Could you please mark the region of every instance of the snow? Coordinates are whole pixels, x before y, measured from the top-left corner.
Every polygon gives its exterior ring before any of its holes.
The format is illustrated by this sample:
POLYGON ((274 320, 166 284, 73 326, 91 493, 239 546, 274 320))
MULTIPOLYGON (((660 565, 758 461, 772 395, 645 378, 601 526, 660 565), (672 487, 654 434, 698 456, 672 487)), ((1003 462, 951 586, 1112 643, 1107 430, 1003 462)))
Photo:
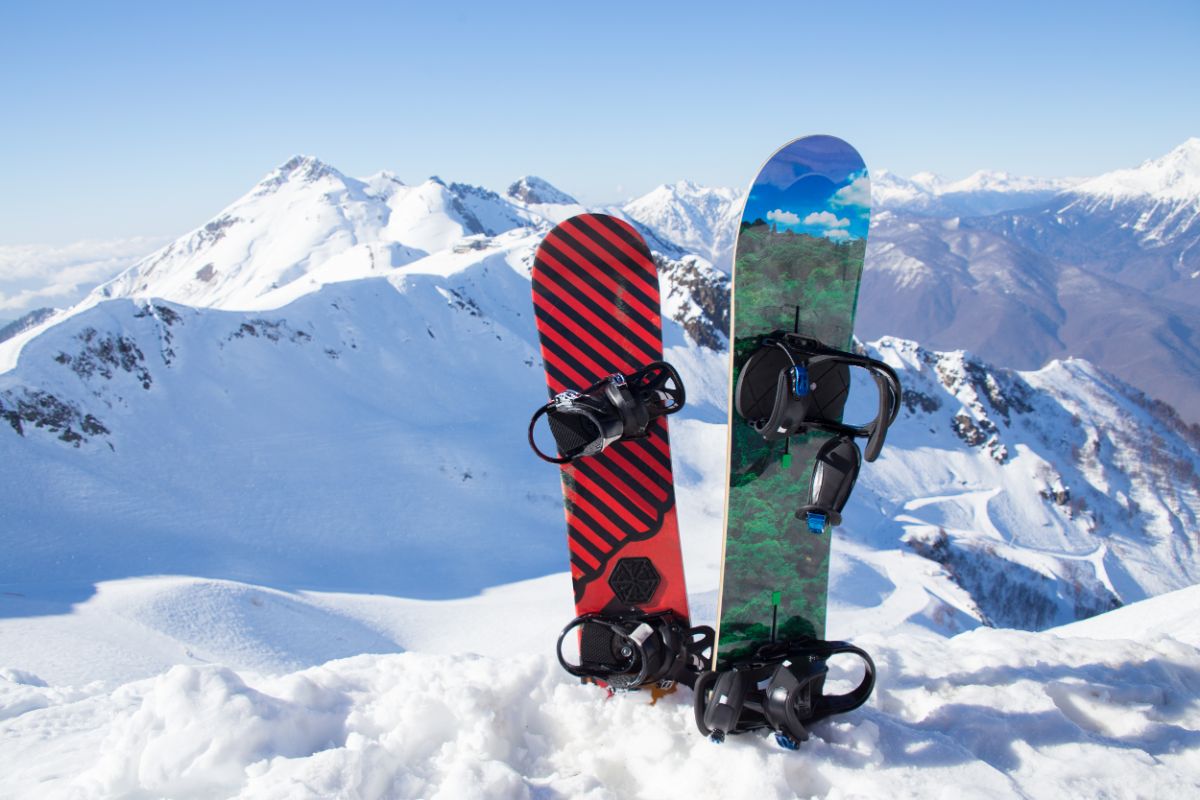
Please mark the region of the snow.
POLYGON ((627 203, 617 211, 654 238, 679 248, 684 252, 698 255, 726 273, 732 271, 732 253, 744 199, 744 192, 724 188, 702 187, 690 181, 683 180, 671 185, 662 185, 643 196, 627 203))
MULTIPOLYGON (((855 641, 872 652, 879 667, 878 690, 863 709, 818 724, 797 753, 781 750, 767 737, 750 733, 714 746, 695 732, 688 689, 652 702, 644 692, 616 696, 576 683, 560 670, 550 651, 568 595, 563 575, 494 590, 467 600, 418 603, 392 597, 293 594, 297 612, 288 625, 267 622, 229 633, 255 648, 288 654, 300 634, 315 642, 354 628, 331 620, 330 609, 401 638, 437 631, 459 641, 401 652, 399 645, 291 669, 285 661, 246 666, 234 647, 227 662, 208 663, 199 655, 138 679, 55 685, 37 673, 46 656, 27 655, 32 668, 0 670, 0 793, 10 797, 137 796, 204 797, 789 797, 942 796, 1021 797, 1190 795, 1200 787, 1200 656, 1194 630, 1179 636, 1161 626, 1160 609, 1170 607, 1175 620, 1194 620, 1200 610, 1200 594, 1191 588, 1076 625, 1041 633, 981 629, 948 638, 885 627, 856 630, 855 641), (484 618, 452 624, 478 611, 484 618)), ((156 632, 167 641, 194 644, 193 610, 204 620, 204 594, 172 595, 204 581, 161 578, 115 582, 73 612, 134 650, 143 646, 136 630, 115 628, 169 596, 176 623, 156 632), (95 615, 107 604, 108 622, 95 615)), ((50 643, 104 671, 107 659, 79 640, 50 643)), ((279 608, 246 601, 241 614, 279 622, 279 608)), ((278 594, 272 590, 225 583, 230 599, 278 594)), ((8 635, 15 620, 0 620, 0 635, 8 635)), ((835 660, 833 679, 851 679, 835 660)), ((52 624, 52 617, 23 622, 27 626, 52 624)), ((835 627, 842 610, 836 602, 830 612, 835 627)))
POLYGON ((1080 193, 1116 199, 1147 198, 1164 202, 1177 201, 1187 201, 1200 202, 1200 138, 1192 137, 1162 157, 1148 160, 1136 168, 1117 170, 1081 183, 1075 190, 1080 193))
POLYGON ((352 179, 314 158, 298 155, 267 175, 257 186, 206 224, 142 260, 93 292, 84 305, 118 297, 165 299, 194 306, 230 310, 267 310, 279 308, 330 284, 372 277, 444 272, 444 266, 420 263, 429 255, 452 254, 472 238, 478 247, 487 247, 490 239, 518 229, 527 238, 546 218, 478 187, 446 183, 435 177, 410 187, 389 173, 379 173, 364 180, 352 179))
POLYGON ((874 208, 900 210, 914 213, 948 217, 985 215, 1033 205, 1070 189, 1081 181, 1076 178, 1046 178, 1012 175, 1006 172, 993 170, 980 170, 962 179, 952 181, 926 171, 906 178, 885 169, 872 172, 871 197, 874 208))
POLYGON ((524 176, 511 184, 504 193, 511 199, 530 205, 578 205, 578 201, 574 198, 558 189, 547 181, 537 176, 524 176))
POLYGON ((940 193, 958 193, 987 191, 1000 192, 1061 191, 1074 183, 1078 179, 1066 178, 1045 178, 1026 176, 1015 176, 1005 171, 989 170, 979 170, 958 181, 937 181, 936 190, 940 193))
MULTIPOLYGON (((536 177, 519 180, 506 196, 434 178, 410 185, 385 172, 357 181, 310 157, 293 158, 208 224, 148 257, 67 312, 0 345, 0 406, 42 392, 44 416, 0 432, 0 460, 16 479, 0 483, 5 559, 0 598, 0 797, 930 797, 1189 796, 1200 787, 1200 597, 1193 539, 1200 515, 1197 456, 1180 428, 1129 387, 1080 359, 1020 372, 887 337, 865 347, 900 370, 907 404, 879 461, 866 466, 833 547, 828 635, 865 646, 879 664, 878 690, 864 709, 819 724, 797 754, 751 734, 714 746, 696 733, 686 688, 655 702, 641 693, 610 697, 563 674, 552 653, 558 631, 572 615, 557 474, 523 452, 524 420, 544 398, 527 283, 534 246, 551 223, 578 210, 571 198, 536 177), (104 433, 80 425, 85 413, 104 423, 104 433)), ((722 274, 740 194, 679 182, 617 209, 647 231, 663 276, 665 356, 687 377, 689 406, 671 421, 680 525, 694 620, 714 621, 725 482, 727 341, 715 334, 722 274)), ((959 183, 962 193, 1033 189, 1012 177, 985 172, 959 183)), ((955 186, 932 176, 913 176, 914 192, 955 186)), ((853 392, 848 413, 863 416, 865 394, 853 392)), ((833 680, 850 680, 849 666, 834 662, 833 680)))
MULTIPOLYGON (((1000 463, 984 444, 968 449, 928 413, 906 410, 879 461, 867 466, 834 546, 828 637, 849 639, 871 651, 880 669, 876 694, 862 710, 820 723, 798 753, 786 752, 762 734, 734 737, 718 748, 696 733, 686 688, 651 704, 645 693, 612 697, 568 679, 552 655, 557 632, 572 614, 569 578, 563 571, 471 591, 469 580, 443 599, 298 588, 205 577, 147 576, 64 584, 61 565, 30 562, 25 579, 0 594, 0 797, 649 797, 932 796, 1022 797, 1188 795, 1200 788, 1200 629, 1196 586, 1043 632, 981 627, 982 608, 1005 608, 954 581, 953 572, 899 541, 902 532, 947 530, 953 542, 987 541, 1007 563, 1054 574, 1065 557, 1084 557, 1089 569, 1104 574, 1086 531, 1049 502, 1022 509, 1020 499, 1037 495, 1031 479, 1060 485, 1028 463, 1051 451, 1015 412, 1018 381, 1040 382, 1047 439, 1086 435, 1096 419, 1136 414, 1087 362, 1056 363, 1037 373, 994 372, 965 353, 936 354, 898 339, 869 346, 901 371, 906 387, 975 415, 995 419, 997 439, 1020 453, 1000 463), (1007 397, 1011 425, 996 409, 1007 397)), ((670 357, 699 378, 691 412, 671 421, 681 527, 694 619, 711 623, 715 610, 726 427, 711 420, 725 368, 723 354, 686 346, 669 325, 670 357)), ((477 317, 442 317, 458 298, 471 299, 497 324, 508 299, 476 268, 448 283, 435 275, 394 287, 409 305, 403 313, 368 313, 368 303, 391 303, 369 280, 318 293, 286 318, 317 320, 316 310, 333 304, 358 310, 353 334, 361 351, 384 339, 366 323, 375 318, 434 324, 443 339, 459 324, 464 337, 480 337, 477 317)), ((506 482, 547 477, 547 513, 504 534, 514 543, 529 529, 560 546, 561 516, 553 472, 514 462, 504 468, 506 482)), ((216 312, 193 309, 172 342, 182 363, 200 358, 204 339, 251 316, 199 321, 216 312)), ((257 369, 279 382, 291 350, 254 339, 257 369)), ((296 546, 297 524, 255 527, 259 552, 296 546)), ((310 436, 328 479, 346 468, 332 442, 310 436)), ((308 581, 330 570, 331 541, 315 546, 308 581)), ((365 575, 388 557, 378 542, 369 555, 349 556, 365 575)), ((349 348, 337 365, 344 392, 353 388, 349 348)), ((513 265, 503 262, 490 279, 523 280, 513 265)), ((1170 446, 1170 432, 1138 418, 1136 422, 1170 446)), ((258 436, 256 458, 270 457, 273 437, 258 436)), ((384 493, 383 485, 367 484, 358 501, 384 493)), ((266 404, 269 415, 293 413, 279 400, 266 404)), ((133 564, 137 550, 119 549, 113 559, 133 564)), ((232 505, 252 507, 261 485, 232 505)), ((849 667, 834 662, 834 679, 850 679, 849 667)), ((1053 455, 1072 491, 1084 491, 1053 455)), ((505 371, 501 349, 482 352, 505 371)), ((348 452, 370 459, 360 438, 348 452)), ((319 380, 307 390, 321 409, 319 380)), ((1119 464, 1107 465, 1109 481, 1123 474, 1119 464)), ((320 341, 324 321, 307 328, 320 341)), ((512 568, 492 561, 490 575, 512 568)), ((249 394, 232 407, 257 405, 249 394)))
POLYGON ((1200 601, 1200 584, 1160 595, 1100 616, 1068 624, 1052 631, 1064 636, 1103 639, 1146 639, 1163 638, 1172 639, 1200 648, 1200 618, 1192 611, 1200 601))

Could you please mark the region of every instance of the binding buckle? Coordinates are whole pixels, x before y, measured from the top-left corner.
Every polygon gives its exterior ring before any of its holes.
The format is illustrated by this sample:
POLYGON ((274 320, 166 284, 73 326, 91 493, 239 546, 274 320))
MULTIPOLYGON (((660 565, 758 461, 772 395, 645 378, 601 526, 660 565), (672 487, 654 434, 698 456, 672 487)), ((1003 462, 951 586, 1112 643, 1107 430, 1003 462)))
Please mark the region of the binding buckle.
POLYGON ((678 682, 691 686, 697 674, 709 668, 715 634, 709 626, 686 627, 673 613, 644 614, 635 612, 628 615, 585 614, 576 618, 563 629, 557 641, 557 655, 561 666, 569 673, 577 677, 603 683, 616 691, 631 690, 646 686, 678 682), (579 664, 569 663, 563 652, 563 643, 570 632, 577 629, 580 633, 581 651, 579 664))

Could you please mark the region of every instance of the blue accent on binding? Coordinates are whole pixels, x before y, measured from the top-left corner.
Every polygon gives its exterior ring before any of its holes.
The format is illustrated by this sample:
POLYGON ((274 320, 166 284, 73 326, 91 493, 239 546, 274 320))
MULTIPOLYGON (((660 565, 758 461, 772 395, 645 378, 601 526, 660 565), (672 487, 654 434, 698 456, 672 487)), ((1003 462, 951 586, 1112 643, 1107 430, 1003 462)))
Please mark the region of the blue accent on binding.
POLYGON ((779 746, 785 749, 794 751, 799 749, 799 743, 786 734, 776 732, 775 737, 776 741, 779 746))
POLYGON ((798 365, 791 368, 793 379, 793 393, 798 398, 806 396, 809 392, 809 380, 807 367, 798 365))
POLYGON ((824 533, 827 522, 827 516, 822 513, 814 511, 809 511, 806 516, 808 529, 810 532, 819 535, 824 533))

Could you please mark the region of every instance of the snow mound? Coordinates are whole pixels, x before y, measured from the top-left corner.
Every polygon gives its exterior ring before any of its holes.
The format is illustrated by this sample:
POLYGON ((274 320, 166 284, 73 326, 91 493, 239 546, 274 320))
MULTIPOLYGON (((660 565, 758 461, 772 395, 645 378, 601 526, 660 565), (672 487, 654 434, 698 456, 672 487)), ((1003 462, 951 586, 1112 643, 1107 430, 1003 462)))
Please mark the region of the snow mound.
MULTIPOLYGON (((979 796, 1045 797, 1123 795, 1133 786, 1146 795, 1193 794, 1200 784, 1200 650, 1167 636, 1106 641, 1049 633, 981 629, 946 640, 930 636, 874 633, 857 640, 876 656, 880 678, 875 696, 862 710, 816 725, 798 753, 780 750, 764 735, 747 734, 715 746, 695 732, 689 691, 684 688, 653 703, 645 692, 613 697, 569 679, 545 651, 498 657, 417 653, 359 656, 276 677, 215 666, 177 666, 155 677, 105 692, 66 692, 0 679, 0 704, 14 691, 41 692, 41 699, 1 723, 0 792, 8 796, 330 797, 639 797, 932 796, 951 786, 969 787, 979 796), (35 733, 53 729, 51 741, 35 733)), ((1150 604, 1124 609, 1126 620, 1151 621, 1158 610, 1150 604)), ((1194 617, 1200 595, 1189 590, 1175 599, 1194 617)), ((832 680, 853 679, 834 662, 832 680)))
POLYGON ((1200 647, 1200 619, 1195 612, 1200 605, 1200 584, 1157 596, 1103 615, 1068 624, 1052 630, 1060 635, 1104 639, 1169 637, 1196 647, 1200 647))
MULTIPOLYGON (((221 580, 151 579, 160 585, 153 594, 124 592, 112 605, 122 615, 153 631, 175 639, 196 660, 238 665, 255 670, 294 670, 337 657, 369 652, 393 652, 400 649, 394 640, 343 614, 317 607, 302 597, 278 590, 221 580)), ((109 591, 120 593, 123 584, 116 582, 109 591)))

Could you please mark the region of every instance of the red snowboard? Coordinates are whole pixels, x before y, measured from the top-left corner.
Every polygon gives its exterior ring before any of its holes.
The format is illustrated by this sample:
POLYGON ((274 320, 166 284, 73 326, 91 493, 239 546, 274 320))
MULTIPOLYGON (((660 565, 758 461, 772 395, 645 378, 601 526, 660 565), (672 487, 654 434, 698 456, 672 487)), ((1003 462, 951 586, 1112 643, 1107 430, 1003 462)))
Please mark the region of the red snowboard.
MULTIPOLYGON (((578 615, 671 612, 687 626, 688 610, 676 513, 667 419, 661 416, 652 422, 647 437, 617 442, 594 457, 581 458, 561 466, 571 568, 578 615)), ((532 276, 533 302, 550 397, 569 389, 583 389, 614 373, 628 374, 663 357, 658 273, 645 242, 629 224, 607 215, 583 214, 564 221, 550 232, 537 250, 532 276)), ((580 646, 589 650, 587 629, 580 646)))

